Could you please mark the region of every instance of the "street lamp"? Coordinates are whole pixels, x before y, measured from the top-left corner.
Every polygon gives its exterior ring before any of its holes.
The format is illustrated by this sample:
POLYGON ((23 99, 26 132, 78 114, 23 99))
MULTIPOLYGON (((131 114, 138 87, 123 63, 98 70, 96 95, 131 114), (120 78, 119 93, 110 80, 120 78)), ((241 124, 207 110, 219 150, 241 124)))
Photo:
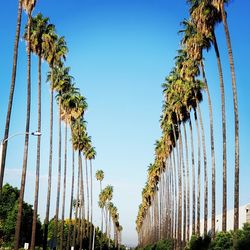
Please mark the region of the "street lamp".
POLYGON ((2 161, 3 147, 6 142, 10 139, 17 136, 22 135, 28 135, 26 134, 34 136, 40 136, 42 135, 40 131, 37 131, 28 133, 27 132, 21 133, 17 133, 12 135, 5 139, 1 140, 0 141, 0 192, 2 189, 3 184, 4 170, 4 166, 2 166, 2 161))

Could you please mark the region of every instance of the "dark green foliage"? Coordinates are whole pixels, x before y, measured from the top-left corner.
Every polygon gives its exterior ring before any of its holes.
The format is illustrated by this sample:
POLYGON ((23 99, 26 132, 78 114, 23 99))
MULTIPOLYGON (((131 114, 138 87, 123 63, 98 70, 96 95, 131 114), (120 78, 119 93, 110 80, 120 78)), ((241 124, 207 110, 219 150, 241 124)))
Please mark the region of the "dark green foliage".
POLYGON ((210 236, 207 235, 203 237, 198 237, 194 235, 193 235, 190 240, 187 247, 186 248, 186 249, 191 250, 191 249, 194 250, 205 250, 209 249, 210 244, 211 240, 210 236))
POLYGON ((217 250, 223 250, 227 249, 229 250, 233 250, 233 233, 231 232, 219 232, 218 234, 217 232, 215 239, 212 243, 210 249, 217 250))
POLYGON ((138 250, 170 250, 174 249, 173 246, 173 241, 171 240, 162 240, 158 241, 156 244, 152 245, 149 245, 143 248, 135 248, 138 250))
MULTIPOLYGON (((3 188, 2 193, 0 197, 0 246, 10 246, 14 241, 15 227, 18 208, 18 204, 19 190, 13 187, 6 183, 3 188)), ((31 236, 32 225, 33 211, 32 206, 24 202, 23 205, 23 213, 21 226, 20 241, 20 246, 23 246, 25 242, 30 242, 31 236)), ((40 245, 42 237, 41 223, 39 219, 37 221, 36 245, 40 245)))
POLYGON ((250 248, 250 223, 246 223, 246 225, 245 223, 242 230, 238 230, 236 238, 237 238, 235 249, 238 250, 249 250, 250 248))
POLYGON ((164 250, 162 249, 166 250, 170 250, 173 249, 173 242, 170 240, 160 240, 160 242, 159 240, 155 246, 155 250, 164 250))
MULTIPOLYGON (((235 232, 231 231, 227 232, 220 232, 216 233, 215 239, 211 242, 211 237, 208 235, 202 237, 198 237, 193 235, 185 248, 187 250, 250 250, 250 223, 246 223, 243 227, 235 232)), ((169 250, 173 249, 172 241, 168 240, 161 240, 154 245, 150 245, 143 248, 137 248, 137 250, 169 250)))

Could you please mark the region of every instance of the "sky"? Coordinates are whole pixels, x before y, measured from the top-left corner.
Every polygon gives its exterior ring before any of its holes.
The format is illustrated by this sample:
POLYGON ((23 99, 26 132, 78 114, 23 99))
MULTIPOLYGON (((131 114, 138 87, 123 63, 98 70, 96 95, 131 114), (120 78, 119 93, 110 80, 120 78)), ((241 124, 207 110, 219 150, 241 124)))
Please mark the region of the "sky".
MULTIPOLYGON (((39 0, 33 14, 41 13, 50 18, 51 23, 55 24, 58 35, 65 36, 69 50, 65 65, 70 66, 76 84, 87 99, 89 108, 86 113, 87 127, 97 152, 97 157, 93 164, 94 172, 98 169, 103 169, 105 176, 103 185, 114 185, 113 203, 117 206, 123 231, 123 243, 134 246, 138 243, 135 227, 135 221, 141 199, 141 191, 146 181, 148 165, 154 160, 154 143, 161 135, 159 123, 163 99, 161 85, 173 66, 176 52, 179 48, 181 36, 176 33, 181 29, 180 22, 188 16, 188 7, 184 1, 142 0, 82 0, 62 1, 50 0, 50 2, 39 0)), ((249 99, 250 91, 248 87, 249 57, 250 23, 249 12, 250 4, 248 0, 237 1, 233 0, 227 8, 229 25, 234 55, 238 92, 240 128, 240 204, 243 205, 250 202, 248 183, 249 179, 249 160, 250 136, 249 132, 250 120, 248 113, 250 108, 249 99)), ((3 137, 10 84, 17 11, 17 1, 4 1, 0 17, 0 84, 0 138, 3 137)), ((227 154, 228 164, 228 207, 233 208, 234 124, 232 93, 228 57, 223 26, 219 25, 216 30, 223 66, 225 84, 228 150, 227 154)), ((212 49, 204 54, 206 70, 214 111, 215 141, 217 176, 217 212, 221 212, 222 175, 221 166, 222 153, 219 81, 214 53, 212 49)), ((42 68, 42 121, 41 180, 39 196, 39 214, 43 221, 45 214, 49 141, 49 85, 46 81, 47 65, 43 61, 42 68)), ((25 131, 26 97, 26 59, 25 42, 21 38, 19 53, 16 85, 10 131, 10 135, 25 131)), ((20 188, 20 181, 23 153, 24 135, 10 139, 9 144, 4 181, 20 188)), ((25 200, 33 205, 36 150, 36 138, 31 136, 26 184, 25 200)), ((31 130, 35 132, 37 125, 37 58, 32 55, 32 97, 31 130)), ((55 209, 57 165, 57 113, 54 119, 55 129, 54 140, 52 198, 50 215, 53 216, 55 209)), ((100 225, 100 211, 97 204, 99 185, 94 180, 94 224, 100 225)), ((208 146, 209 134, 209 121, 206 96, 201 105, 208 146)), ((67 186, 70 187, 70 167, 71 155, 69 155, 68 163, 67 186)), ((66 215, 69 209, 69 189, 67 189, 66 215)), ((22 17, 22 31, 27 20, 26 15, 22 17)))

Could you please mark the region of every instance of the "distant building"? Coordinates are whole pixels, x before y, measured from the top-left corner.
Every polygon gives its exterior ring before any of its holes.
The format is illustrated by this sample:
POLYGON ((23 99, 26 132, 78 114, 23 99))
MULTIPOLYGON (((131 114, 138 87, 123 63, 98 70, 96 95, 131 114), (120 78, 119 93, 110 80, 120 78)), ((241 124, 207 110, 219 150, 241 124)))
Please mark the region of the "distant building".
MULTIPOLYGON (((240 207, 239 208, 239 228, 242 228, 245 222, 246 223, 250 223, 250 204, 247 204, 240 207)), ((233 210, 228 210, 227 215, 227 231, 232 230, 233 230, 234 220, 234 210, 232 209, 233 210)), ((220 214, 216 216, 216 226, 215 230, 217 231, 221 231, 222 229, 222 214, 220 214)), ((204 231, 204 220, 201 220, 200 226, 200 230, 201 234, 202 235, 204 231)), ((208 231, 211 230, 211 218, 209 218, 208 221, 208 231)), ((190 230, 192 231, 192 226, 191 224, 190 230)))
POLYGON ((250 204, 246 205, 246 222, 249 223, 250 223, 250 204))

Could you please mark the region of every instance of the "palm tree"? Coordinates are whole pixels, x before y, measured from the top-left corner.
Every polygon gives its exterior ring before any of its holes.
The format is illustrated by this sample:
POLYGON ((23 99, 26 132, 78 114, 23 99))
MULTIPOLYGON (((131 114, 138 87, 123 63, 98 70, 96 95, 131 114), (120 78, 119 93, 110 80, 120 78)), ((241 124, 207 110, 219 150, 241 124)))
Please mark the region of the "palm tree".
MULTIPOLYGON (((220 21, 220 17, 217 10, 211 4, 211 3, 205 0, 190 0, 191 6, 190 12, 193 21, 197 28, 197 31, 212 41, 215 51, 218 68, 220 83, 221 102, 222 118, 222 128, 223 150, 223 205, 222 230, 226 232, 227 202, 227 175, 226 142, 226 122, 225 101, 224 84, 222 67, 219 50, 215 33, 214 29, 216 24, 220 21)), ((212 211, 212 237, 214 237, 215 229, 215 211, 212 211)))
MULTIPOLYGON (((74 132, 75 127, 74 127, 76 120, 79 120, 83 115, 87 107, 87 104, 85 98, 81 96, 77 89, 73 88, 71 90, 65 93, 64 94, 62 100, 62 119, 67 122, 65 123, 71 125, 72 145, 72 173, 71 192, 71 196, 70 209, 69 220, 70 218, 69 227, 67 241, 67 245, 66 249, 69 249, 70 245, 71 226, 72 222, 72 209, 73 205, 74 183, 74 150, 76 150, 79 143, 74 141, 74 136, 75 130, 74 132)), ((74 229, 75 229, 75 225, 74 224, 74 229)), ((74 231, 74 236, 75 234, 75 230, 74 231)), ((78 208, 77 206, 77 210, 78 212, 78 208)))
MULTIPOLYGON (((41 133, 41 61, 44 56, 44 52, 46 49, 46 45, 45 37, 50 33, 51 25, 48 24, 49 19, 42 16, 42 14, 38 14, 37 16, 31 19, 30 35, 31 51, 38 56, 38 124, 37 131, 41 133)), ((35 246, 36 231, 37 217, 38 199, 39 187, 40 160, 40 145, 41 139, 38 135, 37 142, 37 149, 36 172, 36 180, 34 200, 34 209, 32 227, 31 245, 31 249, 34 250, 35 246)), ((24 37, 27 41, 28 31, 28 27, 26 26, 24 37)))
POLYGON ((26 125, 26 130, 24 149, 23 164, 22 169, 21 186, 19 195, 17 220, 15 230, 15 237, 14 250, 18 250, 19 244, 20 231, 21 227, 22 213, 23 202, 25 187, 26 176, 27 166, 28 155, 29 139, 30 117, 31 94, 31 81, 30 77, 31 73, 31 45, 30 41, 31 21, 31 15, 35 5, 36 1, 34 0, 30 1, 26 0, 23 0, 22 2, 24 10, 27 12, 28 16, 27 40, 27 58, 28 62, 27 69, 27 104, 26 125))
POLYGON ((90 233, 89 250, 93 249, 92 248, 92 239, 93 229, 92 225, 93 219, 93 184, 92 186, 93 180, 93 175, 92 170, 93 172, 92 164, 92 160, 94 160, 96 156, 96 152, 94 147, 91 146, 91 147, 87 154, 87 157, 90 162, 90 209, 91 213, 90 218, 90 233))
MULTIPOLYGON (((69 75, 69 68, 61 68, 59 79, 58 83, 59 84, 55 85, 55 88, 58 92, 57 98, 59 103, 60 111, 59 110, 60 116, 59 118, 61 122, 61 119, 65 121, 65 143, 64 150, 65 148, 64 159, 64 173, 63 190, 62 211, 61 235, 60 244, 60 249, 64 248, 63 247, 64 224, 64 222, 65 202, 66 188, 66 183, 67 161, 67 125, 70 120, 69 102, 68 98, 75 92, 74 84, 73 86, 72 81, 73 77, 69 75)), ((61 151, 60 146, 61 148, 61 139, 59 136, 59 152, 61 151)), ((60 186, 60 178, 58 175, 59 180, 58 182, 58 186, 60 186)), ((58 191, 59 191, 57 195, 59 196, 60 194, 60 187, 59 187, 58 191)), ((61 124, 59 124, 59 132, 60 130, 61 124)), ((61 163, 59 158, 59 168, 61 163)), ((58 214, 56 214, 56 218, 58 218, 58 214)), ((59 171, 59 175, 60 173, 60 168, 59 171)), ((60 158, 60 153, 59 156, 60 158)), ((59 200, 58 198, 57 201, 59 200)))
POLYGON ((52 166, 53 144, 53 101, 54 89, 54 85, 58 80, 54 74, 59 65, 62 65, 62 60, 66 60, 67 49, 66 44, 63 37, 59 38, 54 32, 54 28, 52 25, 50 31, 45 39, 48 45, 45 51, 45 57, 50 67, 50 71, 48 75, 47 81, 50 81, 50 138, 49 160, 48 175, 48 186, 47 195, 46 210, 46 214, 44 224, 44 233, 43 246, 43 250, 47 250, 48 223, 49 223, 50 202, 51 194, 51 184, 52 166))
MULTIPOLYGON (((59 132, 58 147, 58 156, 59 154, 58 161, 58 170, 57 191, 56 205, 55 220, 55 228, 54 237, 56 237, 57 236, 58 226, 59 204, 60 200, 61 177, 61 140, 62 142, 61 135, 61 97, 63 93, 67 91, 71 88, 71 84, 72 78, 69 74, 69 68, 62 65, 61 66, 57 66, 53 68, 51 74, 49 73, 48 77, 51 78, 53 74, 53 85, 54 83, 53 89, 57 91, 58 92, 57 97, 59 109, 58 123, 59 127, 58 132, 59 132)), ((64 45, 66 46, 65 42, 64 45)))
POLYGON ((82 245, 82 240, 83 236, 85 236, 85 224, 85 209, 84 204, 85 206, 84 197, 84 191, 82 167, 82 160, 81 153, 83 150, 85 145, 84 134, 86 133, 86 129, 85 122, 81 116, 78 120, 77 118, 72 125, 73 126, 72 133, 72 142, 76 151, 78 151, 78 176, 77 195, 77 199, 80 203, 79 220, 77 221, 78 209, 76 212, 75 218, 77 222, 77 226, 75 223, 74 229, 73 244, 74 247, 75 243, 75 242, 80 243, 80 248, 82 245), (76 230, 76 225, 77 227, 77 233, 76 230), (76 237, 77 234, 77 239, 76 237))
POLYGON ((21 23, 22 13, 22 4, 23 0, 19 0, 18 3, 18 8, 17 21, 15 38, 14 49, 13 62, 12 69, 12 73, 10 89, 8 104, 8 108, 7 111, 5 129, 4 138, 5 142, 2 149, 2 162, 0 162, 1 166, 0 167, 1 171, 0 172, 0 192, 1 194, 3 183, 4 173, 5 167, 6 157, 8 142, 6 139, 9 137, 9 130, 11 118, 13 100, 14 92, 15 88, 16 74, 18 55, 19 42, 20 34, 21 23))
MULTIPOLYGON (((212 221, 212 231, 216 230, 215 229, 215 153, 214 144, 213 121, 213 115, 212 104, 209 90, 205 73, 202 54, 204 49, 208 50, 211 46, 211 41, 205 37, 205 36, 198 32, 192 20, 184 20, 182 23, 184 27, 183 33, 184 35, 182 40, 182 44, 184 45, 189 58, 194 61, 199 62, 201 70, 204 88, 207 94, 208 106, 209 110, 210 132, 211 155, 212 163, 212 221)), ((207 223, 208 211, 207 206, 208 202, 207 187, 208 186, 207 181, 206 158, 205 151, 203 150, 204 154, 204 182, 205 186, 204 207, 204 234, 207 234, 207 223)), ((203 148, 204 149, 205 139, 204 137, 203 144, 203 148)), ((199 120, 202 121, 202 119, 199 120)), ((202 128, 202 123, 201 126, 202 128)))
POLYGON ((105 232, 107 236, 108 226, 108 212, 107 203, 112 199, 113 195, 113 187, 110 185, 107 186, 103 189, 99 195, 99 204, 104 204, 105 212, 105 232))
MULTIPOLYGON (((87 220, 89 223, 89 205, 90 201, 89 196, 89 183, 88 178, 89 180, 88 173, 88 160, 87 155, 89 151, 91 148, 91 138, 92 137, 88 136, 87 131, 84 135, 85 147, 84 145, 83 152, 85 156, 85 163, 86 179, 86 185, 87 201, 87 220)), ((87 234, 89 237, 89 226, 87 226, 87 234)))
MULTIPOLYGON (((102 182, 104 178, 104 174, 103 170, 97 170, 96 172, 96 176, 95 174, 97 181, 101 182, 100 183, 100 194, 102 191, 102 182)), ((102 217, 101 222, 101 230, 103 233, 103 207, 101 207, 101 219, 102 217)))
POLYGON ((229 2, 227 1, 229 0, 212 0, 212 4, 218 11, 222 19, 225 33, 228 51, 230 66, 232 84, 233 96, 234 107, 235 137, 235 173, 234 194, 234 230, 237 230, 239 226, 239 127, 238 102, 236 80, 235 74, 235 70, 233 56, 231 41, 229 30, 227 22, 227 16, 225 10, 224 4, 229 2))

